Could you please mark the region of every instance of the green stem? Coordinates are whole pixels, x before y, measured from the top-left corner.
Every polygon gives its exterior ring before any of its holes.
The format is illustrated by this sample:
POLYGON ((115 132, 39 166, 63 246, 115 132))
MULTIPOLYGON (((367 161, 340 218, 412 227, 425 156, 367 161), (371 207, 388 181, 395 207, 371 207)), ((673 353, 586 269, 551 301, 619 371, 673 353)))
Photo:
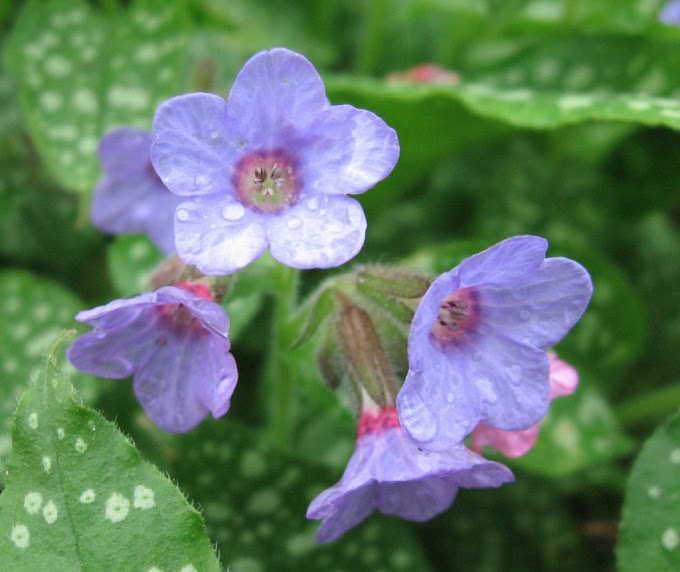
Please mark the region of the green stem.
POLYGON ((359 74, 366 75, 374 74, 379 63, 380 51, 384 47, 386 24, 385 14, 389 12, 390 8, 390 4, 385 0, 373 0, 364 4, 361 25, 362 27, 361 38, 359 42, 360 49, 357 55, 356 70, 359 74))
POLYGON ((277 296, 274 314, 273 332, 270 346, 266 370, 266 381, 264 385, 268 421, 267 432, 271 440, 277 447, 286 448, 289 444, 292 433, 294 421, 294 395, 292 383, 295 379, 295 372, 291 371, 286 355, 294 341, 291 336, 290 322, 295 311, 299 274, 299 270, 279 265, 275 277, 275 291, 277 296))
POLYGON ((650 421, 655 421, 665 416, 675 412, 680 408, 680 382, 672 385, 656 389, 623 402, 618 405, 615 409, 616 415, 620 423, 624 426, 633 426, 650 421))

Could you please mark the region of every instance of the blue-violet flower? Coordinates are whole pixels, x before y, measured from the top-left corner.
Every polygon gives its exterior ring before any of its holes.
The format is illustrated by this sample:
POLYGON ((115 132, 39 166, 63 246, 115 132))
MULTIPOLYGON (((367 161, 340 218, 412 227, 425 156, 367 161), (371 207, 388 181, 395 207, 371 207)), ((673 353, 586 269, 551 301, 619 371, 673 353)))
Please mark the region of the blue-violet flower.
POLYGON ((336 539, 369 516, 375 510, 415 521, 425 521, 445 510, 451 505, 459 488, 497 487, 514 479, 510 470, 501 464, 489 461, 467 449, 461 444, 441 453, 423 450, 410 440, 400 427, 396 409, 389 405, 382 409, 372 402, 370 407, 364 409, 359 423, 355 450, 340 481, 316 497, 308 507, 307 518, 323 521, 317 533, 317 542, 329 542, 336 539))
POLYGON ((660 22, 667 25, 671 25, 680 26, 680 0, 669 0, 663 7, 660 13, 658 18, 660 22))
POLYGON ((67 357, 76 368, 97 376, 109 378, 124 378, 134 375, 134 391, 140 403, 153 422, 162 430, 178 433, 189 431, 205 418, 210 411, 216 419, 227 412, 238 377, 235 361, 230 351, 228 316, 222 307, 215 302, 207 286, 199 283, 180 283, 174 286, 163 287, 152 293, 144 293, 132 298, 113 301, 104 306, 78 313, 75 319, 93 326, 94 330, 78 338, 67 352, 67 357))
POLYGON ((169 190, 188 199, 176 208, 175 235, 178 255, 186 262, 197 267, 205 274, 229 274, 249 264, 269 247, 275 260, 296 268, 324 268, 338 266, 356 255, 364 243, 366 222, 360 203, 345 195, 365 192, 390 173, 399 157, 397 134, 373 113, 346 105, 331 106, 326 97, 323 81, 311 63, 301 55, 280 47, 254 55, 238 74, 227 100, 207 92, 182 95, 164 102, 156 112, 153 130, 155 139, 151 151, 153 166, 169 190))
POLYGON ((586 270, 574 261, 560 257, 546 259, 547 241, 535 236, 517 236, 506 240, 464 261, 435 280, 422 299, 412 321, 408 344, 409 372, 396 401, 403 429, 422 447, 438 451, 455 446, 481 421, 494 428, 510 431, 525 429, 536 423, 545 415, 550 402, 549 362, 545 349, 558 343, 583 314, 592 294, 592 282, 586 270))
POLYGON ((182 199, 168 190, 157 175, 150 161, 150 153, 152 137, 150 132, 131 127, 123 127, 110 132, 101 139, 99 146, 99 159, 105 173, 98 183, 92 199, 91 214, 94 225, 103 231, 111 234, 130 233, 146 233, 157 247, 167 254, 175 254, 175 243, 173 222, 176 207, 182 199))

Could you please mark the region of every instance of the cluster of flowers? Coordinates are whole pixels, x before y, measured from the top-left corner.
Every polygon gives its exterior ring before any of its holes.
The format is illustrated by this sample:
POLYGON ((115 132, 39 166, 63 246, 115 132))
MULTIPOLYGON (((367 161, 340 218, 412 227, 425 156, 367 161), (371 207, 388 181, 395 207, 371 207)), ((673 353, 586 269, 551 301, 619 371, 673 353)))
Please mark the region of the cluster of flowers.
MULTIPOLYGON (((98 376, 116 378, 134 377, 134 390, 143 408, 158 427, 169 432, 188 432, 210 413, 217 419, 228 411, 238 375, 229 340, 229 319, 212 287, 212 278, 236 272, 268 250, 277 261, 299 269, 336 267, 353 258, 364 244, 366 221, 360 204, 346 195, 365 192, 390 173, 400 155, 396 133, 373 113, 346 105, 330 106, 322 81, 312 64, 300 55, 281 48, 254 55, 239 73, 226 101, 216 95, 197 93, 174 97, 157 108, 152 133, 130 128, 119 129, 103 138, 98 152, 105 172, 92 201, 92 221, 110 233, 144 232, 167 254, 179 256, 186 271, 156 290, 77 314, 76 318, 95 328, 77 339, 67 354, 75 367, 98 376)), ((359 404, 359 421, 355 451, 340 482, 317 497, 307 511, 308 518, 323 520, 317 538, 321 542, 333 541, 376 510, 420 522, 448 509, 460 487, 496 487, 513 479, 510 470, 477 454, 487 443, 514 457, 530 449, 552 397, 574 391, 578 379, 574 370, 546 351, 564 336, 584 312, 593 290, 589 275, 579 264, 564 258, 544 258, 548 243, 540 237, 518 236, 471 257, 433 281, 421 297, 411 323, 408 345, 409 372, 400 390, 387 373, 383 381, 370 379, 349 350, 347 367, 364 371, 349 377, 359 404), (471 434, 473 453, 463 441, 471 434)), ((368 340, 369 362, 391 367, 381 354, 379 338, 361 309, 349 304, 344 312, 348 345, 368 340)))

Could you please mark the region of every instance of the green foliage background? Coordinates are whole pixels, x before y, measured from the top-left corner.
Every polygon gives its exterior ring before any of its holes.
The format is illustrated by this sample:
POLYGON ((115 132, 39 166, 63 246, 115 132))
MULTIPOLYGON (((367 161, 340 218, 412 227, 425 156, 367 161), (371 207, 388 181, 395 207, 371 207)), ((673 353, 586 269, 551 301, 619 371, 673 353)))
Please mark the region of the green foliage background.
MULTIPOLYGON (((227 303, 240 379, 228 416, 181 437, 159 433, 142 413, 127 382, 109 382, 69 371, 83 400, 132 436, 142 458, 154 462, 204 514, 207 539, 218 546, 222 566, 234 572, 311 569, 328 570, 675 570, 680 564, 680 478, 671 478, 680 460, 680 433, 677 417, 664 421, 680 407, 680 136, 680 29, 657 23, 660 0, 294 0, 134 0, 36 0, 0 4, 0 377, 0 481, 8 484, 0 499, 0 544, 8 539, 35 469, 23 465, 25 432, 10 432, 17 398, 39 376, 40 356, 60 329, 75 326, 74 312, 141 291, 161 256, 144 237, 106 237, 90 226, 87 203, 100 174, 96 153, 98 139, 112 127, 128 124, 149 129, 156 105, 170 96, 198 89, 226 95, 238 69, 256 51, 282 45, 305 54, 321 71, 332 104, 348 103, 376 112, 398 131, 402 152, 393 175, 360 198, 369 222, 366 245, 355 262, 388 262, 432 273, 450 269, 464 257, 512 234, 541 234, 551 242, 550 254, 573 257, 590 269, 595 285, 594 301, 581 322, 555 350, 582 374, 578 393, 555 402, 533 452, 510 463, 518 482, 498 490, 462 491, 451 509, 429 523, 415 525, 377 514, 330 547, 313 544, 316 525, 303 518, 308 501, 339 478, 352 449, 355 426, 348 404, 325 388, 316 366, 314 342, 291 349, 301 326, 288 320, 296 304, 295 287, 308 294, 327 275, 310 271, 297 278, 265 257, 241 273, 227 303), (428 62, 459 74, 457 83, 424 84, 411 81, 402 72, 428 62), (4 475, 14 439, 17 474, 4 475)), ((75 515, 72 531, 46 526, 54 546, 68 546, 84 524, 75 515)), ((108 423, 76 402, 63 410, 69 424, 86 418, 108 423)), ((16 570, 40 568, 28 547, 16 570)), ((90 474, 96 480, 102 459, 92 450, 90 474)), ((113 530, 102 534, 99 542, 127 542, 113 530)), ((153 526, 144 526, 150 544, 162 543, 153 526)), ((189 506, 178 501, 167 513, 178 517, 189 506)), ((45 412, 64 400, 42 396, 45 412)), ((40 375, 62 379, 52 364, 40 375)), ((199 529, 193 551, 208 543, 199 529)))

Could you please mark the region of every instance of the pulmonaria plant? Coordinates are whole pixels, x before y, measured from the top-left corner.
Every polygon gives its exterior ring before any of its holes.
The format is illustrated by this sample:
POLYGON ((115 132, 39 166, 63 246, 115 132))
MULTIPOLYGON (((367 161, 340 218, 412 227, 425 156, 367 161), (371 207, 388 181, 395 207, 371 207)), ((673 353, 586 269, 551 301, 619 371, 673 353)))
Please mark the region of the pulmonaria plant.
POLYGON ((99 159, 105 173, 96 187, 91 204, 91 215, 93 223, 102 231, 113 234, 130 233, 146 233, 157 247, 167 254, 175 254, 175 243, 173 223, 175 210, 182 199, 168 190, 157 175, 150 161, 150 153, 152 136, 150 132, 131 127, 124 127, 112 131, 102 138, 99 147, 99 159))
POLYGON ((405 432, 420 446, 434 450, 450 449, 462 441, 480 421, 491 427, 507 431, 524 430, 535 424, 545 415, 550 403, 549 362, 545 350, 560 341, 582 315, 592 295, 592 282, 586 270, 574 261, 559 257, 546 259, 547 241, 535 236, 517 236, 506 240, 466 260, 436 279, 420 301, 412 321, 408 343, 409 372, 396 402, 405 432))
POLYGON ((93 331, 80 336, 67 352, 67 357, 76 368, 100 377, 119 379, 134 375, 134 391, 140 403, 153 422, 164 431, 179 433, 189 431, 211 413, 216 419, 227 413, 238 376, 235 361, 230 351, 228 316, 222 307, 215 302, 207 286, 203 284, 182 282, 128 299, 116 300, 100 307, 78 313, 76 319, 94 327, 93 331))
MULTIPOLYGON (((532 449, 537 439, 541 423, 537 423, 526 429, 518 431, 503 431, 489 426, 481 421, 471 433, 471 449, 480 454, 486 445, 499 451, 509 458, 516 458, 524 455, 532 449)), ((552 400, 558 397, 572 394, 578 386, 578 373, 571 365, 558 358, 555 354, 549 352, 550 372, 549 378, 550 386, 550 396, 552 400)))
POLYGON ((452 503, 459 488, 497 487, 514 480, 511 471, 501 464, 487 460, 459 444, 443 452, 434 452, 421 449, 402 430, 394 405, 378 406, 364 392, 363 409, 358 426, 355 450, 340 481, 316 497, 308 507, 307 518, 323 521, 316 536, 318 542, 329 542, 336 539, 369 516, 375 510, 414 521, 425 521, 447 509, 452 503))
POLYGON ((151 154, 153 165, 165 185, 174 193, 187 199, 176 208, 175 233, 177 253, 184 261, 211 275, 231 273, 243 268, 270 248, 273 258, 295 268, 326 268, 340 265, 357 255, 365 239, 366 220, 359 202, 345 195, 362 193, 391 173, 400 152, 396 133, 373 113, 346 105, 331 106, 326 97, 324 85, 313 65, 301 55, 283 48, 257 53, 248 61, 238 75, 226 101, 215 94, 195 93, 175 97, 162 104, 156 112, 153 128, 154 138, 151 154))

